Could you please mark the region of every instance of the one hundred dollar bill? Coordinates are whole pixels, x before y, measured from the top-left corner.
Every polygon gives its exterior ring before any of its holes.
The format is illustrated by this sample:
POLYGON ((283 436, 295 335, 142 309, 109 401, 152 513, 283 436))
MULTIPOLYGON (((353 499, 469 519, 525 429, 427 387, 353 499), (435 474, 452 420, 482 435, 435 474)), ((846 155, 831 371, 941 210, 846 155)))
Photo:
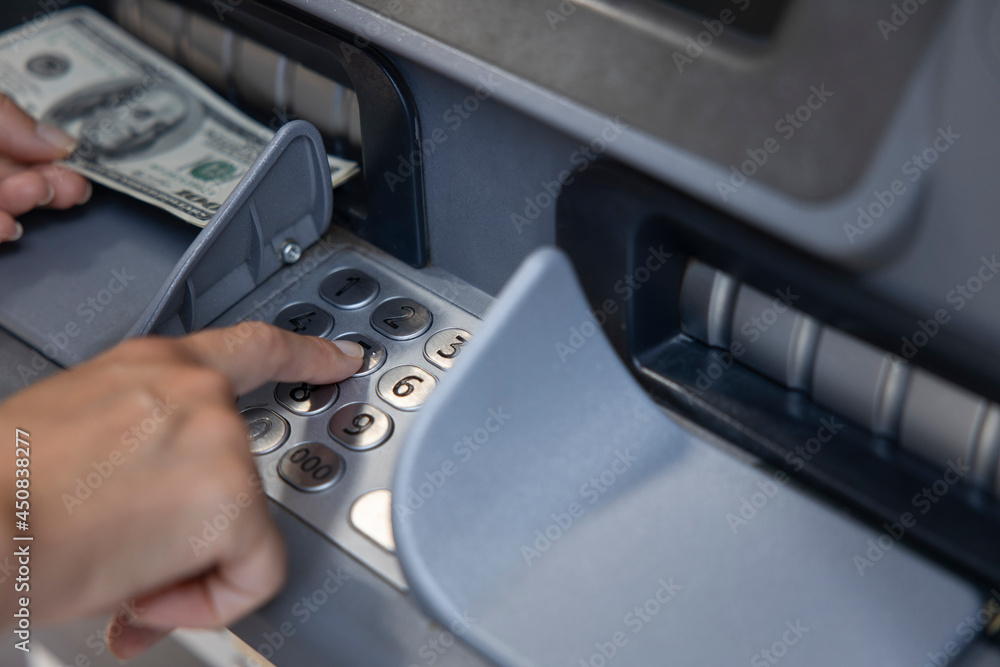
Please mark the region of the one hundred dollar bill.
MULTIPOLYGON (((192 224, 204 226, 227 198, 275 133, 242 113, 193 76, 98 13, 85 7, 50 14, 44 23, 27 24, 0 34, 0 90, 38 120, 59 126, 80 142, 78 150, 62 164, 90 179, 161 208, 192 224)), ((334 188, 358 173, 357 163, 329 155, 334 188)))

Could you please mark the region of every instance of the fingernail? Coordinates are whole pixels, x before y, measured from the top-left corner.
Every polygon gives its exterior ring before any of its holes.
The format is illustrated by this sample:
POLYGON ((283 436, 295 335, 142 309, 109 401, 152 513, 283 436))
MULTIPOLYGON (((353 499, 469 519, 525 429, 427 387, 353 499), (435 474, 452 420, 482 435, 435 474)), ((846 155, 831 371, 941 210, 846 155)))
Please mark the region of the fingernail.
POLYGON ((342 340, 333 341, 333 344, 339 348, 346 356, 353 358, 360 359, 364 358, 364 350, 360 344, 352 341, 342 340))
POLYGON ((77 205, 82 205, 87 203, 91 198, 93 194, 93 185, 88 181, 86 184, 86 188, 85 193, 77 203, 77 205))
POLYGON ((78 141, 74 139, 59 128, 45 123, 38 123, 36 127, 36 134, 46 142, 62 150, 68 155, 74 152, 78 145, 78 141))
POLYGON ((17 222, 15 224, 15 230, 13 234, 5 240, 11 242, 19 240, 23 235, 23 227, 21 223, 17 222))
POLYGON ((50 183, 46 185, 48 189, 46 196, 42 200, 38 202, 38 206, 45 206, 49 204, 54 200, 55 196, 55 189, 50 183))

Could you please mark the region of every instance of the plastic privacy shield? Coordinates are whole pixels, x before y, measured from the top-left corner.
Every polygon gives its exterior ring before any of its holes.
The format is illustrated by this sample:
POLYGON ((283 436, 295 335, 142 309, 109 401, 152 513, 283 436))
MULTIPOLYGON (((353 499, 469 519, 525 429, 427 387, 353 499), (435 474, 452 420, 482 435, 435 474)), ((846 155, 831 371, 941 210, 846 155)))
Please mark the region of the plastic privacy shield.
POLYGON ((315 127, 304 121, 292 121, 281 128, 231 194, 178 262, 171 275, 131 332, 133 336, 151 334, 179 335, 201 329, 283 266, 282 249, 289 243, 295 243, 301 251, 315 243, 330 225, 333 202, 330 170, 321 136, 315 127))
POLYGON ((676 423, 650 400, 627 372, 594 321, 567 259, 559 251, 543 249, 530 256, 505 288, 468 350, 428 402, 402 451, 393 490, 393 520, 398 553, 413 594, 436 620, 502 665, 532 665, 665 664, 770 664, 761 652, 780 644, 783 665, 916 665, 951 641, 966 645, 954 622, 978 610, 980 598, 973 588, 883 535, 825 506, 798 489, 676 423), (855 556, 878 558, 860 569, 855 556))

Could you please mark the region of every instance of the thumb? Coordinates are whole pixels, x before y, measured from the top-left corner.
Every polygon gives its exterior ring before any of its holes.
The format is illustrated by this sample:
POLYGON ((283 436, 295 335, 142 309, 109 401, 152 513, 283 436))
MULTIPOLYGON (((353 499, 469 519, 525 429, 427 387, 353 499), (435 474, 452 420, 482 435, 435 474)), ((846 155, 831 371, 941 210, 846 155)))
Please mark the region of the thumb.
POLYGON ((0 154, 18 162, 31 163, 43 163, 66 158, 76 149, 78 142, 61 130, 53 126, 37 122, 20 108, 13 100, 5 95, 0 95, 0 154))

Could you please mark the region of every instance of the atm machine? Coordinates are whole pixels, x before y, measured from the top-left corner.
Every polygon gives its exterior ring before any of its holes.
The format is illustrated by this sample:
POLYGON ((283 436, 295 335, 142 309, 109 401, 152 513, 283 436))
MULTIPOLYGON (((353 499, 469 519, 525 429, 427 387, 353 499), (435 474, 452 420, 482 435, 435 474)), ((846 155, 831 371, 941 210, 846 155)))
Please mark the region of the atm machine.
POLYGON ((278 598, 230 630, 257 653, 257 664, 294 665, 999 665, 1000 567, 1000 228, 995 156, 1000 154, 1000 4, 993 0, 767 0, 562 0, 410 3, 399 0, 7 0, 0 9, 3 27, 47 19, 47 12, 87 3, 279 132, 256 169, 203 232, 104 188, 80 211, 33 213, 24 240, 0 249, 1 312, 0 359, 5 395, 134 335, 179 333, 256 318, 364 342, 372 351, 360 375, 321 392, 274 384, 239 399, 271 508, 290 548, 289 582, 278 598), (135 280, 66 340, 52 338, 121 266, 134 271, 135 280), (361 161, 362 175, 331 194, 315 168, 324 151, 361 161))

